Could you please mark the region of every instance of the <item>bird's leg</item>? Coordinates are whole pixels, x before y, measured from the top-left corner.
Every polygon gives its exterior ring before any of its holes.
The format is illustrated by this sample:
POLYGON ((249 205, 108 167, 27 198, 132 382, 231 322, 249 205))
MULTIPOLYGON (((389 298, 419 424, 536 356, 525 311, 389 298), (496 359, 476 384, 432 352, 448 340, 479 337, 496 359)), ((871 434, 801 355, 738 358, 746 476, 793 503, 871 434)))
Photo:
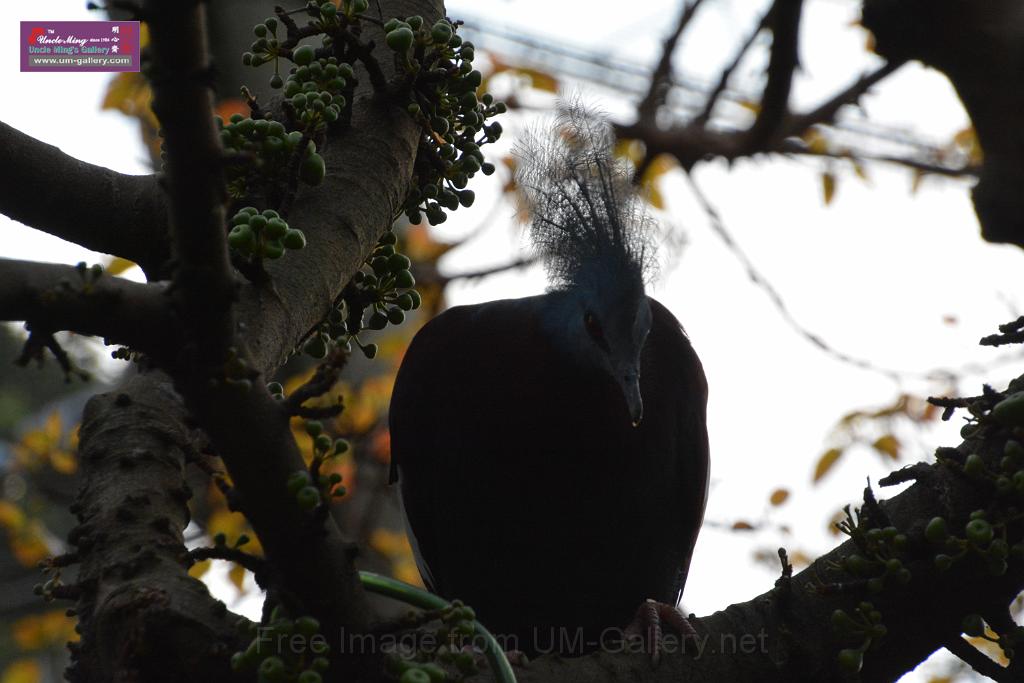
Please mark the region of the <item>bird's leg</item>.
POLYGON ((654 666, 658 665, 663 647, 663 625, 667 625, 681 637, 684 645, 688 641, 697 639, 697 634, 680 609, 676 606, 658 602, 652 599, 647 599, 638 608, 631 623, 625 628, 625 636, 630 637, 640 637, 644 638, 651 654, 651 661, 654 666))

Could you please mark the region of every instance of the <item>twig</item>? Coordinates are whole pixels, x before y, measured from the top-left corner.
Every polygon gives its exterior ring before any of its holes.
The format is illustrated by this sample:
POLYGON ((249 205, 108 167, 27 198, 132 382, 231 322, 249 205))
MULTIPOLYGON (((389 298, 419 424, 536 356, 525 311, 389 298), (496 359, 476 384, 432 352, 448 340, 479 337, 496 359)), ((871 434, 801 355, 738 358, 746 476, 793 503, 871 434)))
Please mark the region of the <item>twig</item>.
POLYGON ((522 268, 537 263, 538 257, 534 255, 518 258, 505 264, 459 273, 444 277, 445 282, 449 282, 455 280, 475 280, 511 270, 522 268))
POLYGON ((885 487, 896 485, 909 481, 917 481, 931 476, 934 472, 931 465, 919 462, 902 468, 880 479, 878 483, 880 486, 885 487))
POLYGON ((715 106, 724 92, 732 75, 752 45, 756 38, 766 26, 769 13, 765 13, 755 29, 750 34, 741 46, 732 62, 723 69, 715 86, 708 96, 703 109, 692 121, 693 125, 703 126, 709 121, 715 106))
MULTIPOLYGON (((897 382, 903 379, 917 379, 930 380, 955 378, 963 374, 983 373, 991 367, 978 364, 969 364, 953 370, 947 369, 936 369, 928 371, 916 371, 898 370, 881 366, 869 360, 856 357, 836 349, 819 336, 806 328, 793 316, 781 295, 760 272, 739 246, 726 227, 719 213, 704 194, 690 173, 684 173, 696 198, 708 217, 712 228, 746 270, 748 278, 758 287, 762 289, 784 320, 788 324, 801 336, 832 358, 849 365, 884 375, 897 382)), ((1006 358, 999 361, 1008 361, 1014 359, 1006 358)))
POLYGON ((985 346, 993 346, 997 347, 1004 344, 1020 343, 1024 343, 1024 315, 1016 320, 999 326, 999 334, 995 334, 987 336, 981 339, 979 343, 985 346))
POLYGON ((833 121, 840 108, 848 104, 853 104, 869 89, 902 66, 904 62, 888 62, 873 72, 864 75, 848 87, 814 109, 806 113, 790 117, 785 126, 784 136, 798 136, 812 125, 819 123, 829 123, 833 121))
POLYGON ((704 0, 692 0, 686 4, 672 33, 665 39, 659 61, 652 75, 648 92, 638 106, 638 116, 641 121, 652 121, 659 106, 664 103, 665 96, 671 85, 672 58, 680 37, 704 0))

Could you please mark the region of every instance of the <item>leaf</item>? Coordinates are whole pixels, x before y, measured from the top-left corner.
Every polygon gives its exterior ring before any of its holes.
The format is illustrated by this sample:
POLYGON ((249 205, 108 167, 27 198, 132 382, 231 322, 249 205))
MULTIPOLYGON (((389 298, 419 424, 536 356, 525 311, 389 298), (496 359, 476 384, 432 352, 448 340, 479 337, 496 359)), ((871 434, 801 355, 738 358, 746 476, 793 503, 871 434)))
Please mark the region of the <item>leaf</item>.
POLYGON ((24 651, 43 649, 59 645, 69 640, 78 640, 74 629, 76 622, 67 616, 65 610, 51 610, 46 612, 24 616, 14 621, 10 626, 10 634, 18 648, 24 651))
POLYGON ((809 152, 820 155, 824 155, 828 153, 828 143, 826 139, 817 127, 811 127, 801 136, 807 146, 809 152))
POLYGON ((23 658, 15 661, 5 668, 0 678, 0 683, 39 683, 42 679, 42 672, 39 663, 33 659, 23 658))
POLYGON ((851 157, 851 164, 856 175, 863 181, 868 184, 870 184, 870 178, 864 165, 857 159, 851 157))
POLYGON ((627 139, 623 138, 616 141, 613 148, 613 156, 627 160, 635 166, 639 164, 643 159, 645 155, 645 146, 641 141, 634 139, 627 139))
POLYGON ((843 450, 838 448, 831 448, 820 457, 816 466, 812 481, 816 483, 821 480, 836 463, 843 454, 843 450))
POLYGON ((776 488, 771 494, 769 500, 772 506, 779 506, 786 502, 790 494, 789 490, 784 488, 776 488))
POLYGON ((731 529, 734 531, 749 531, 754 530, 754 526, 748 522, 741 520, 733 523, 731 529))
POLYGON ((664 198, 659 187, 659 181, 662 176, 678 167, 678 163, 673 155, 661 154, 654 158, 645 170, 640 182, 642 193, 648 202, 657 209, 661 210, 665 208, 664 198))
POLYGON ((240 593, 244 591, 244 585, 246 572, 247 570, 243 567, 239 565, 235 565, 228 571, 228 578, 240 593))
POLYGON ((212 560, 206 559, 195 563, 189 568, 188 573, 192 578, 199 579, 208 572, 212 564, 212 560))
POLYGON ((888 434, 877 439, 872 445, 875 450, 893 460, 898 460, 901 444, 894 435, 888 434))
POLYGON ((105 266, 104 270, 108 275, 117 276, 137 265, 135 263, 127 259, 120 257, 115 257, 105 266))
POLYGON ((837 180, 834 174, 830 172, 826 172, 822 174, 822 184, 824 204, 827 206, 831 204, 835 194, 837 180))
POLYGON ((738 101, 737 100, 737 104, 743 108, 755 114, 760 114, 762 107, 760 102, 743 99, 738 101))
POLYGON ((490 80, 496 75, 502 73, 518 74, 525 77, 533 88, 554 93, 558 92, 559 80, 546 72, 535 69, 513 65, 500 61, 497 57, 491 56, 492 67, 490 73, 483 78, 477 91, 480 96, 489 90, 490 80))
POLYGON ((846 511, 841 509, 834 513, 829 521, 827 527, 827 531, 833 536, 838 536, 842 533, 838 525, 841 522, 846 519, 846 511))
POLYGON ((920 188, 922 181, 926 174, 921 170, 915 169, 913 173, 912 181, 910 190, 912 195, 917 193, 920 188))
POLYGON ((217 104, 214 113, 222 118, 226 123, 230 118, 233 114, 240 114, 247 117, 250 113, 250 109, 246 102, 240 98, 229 98, 221 101, 217 104))

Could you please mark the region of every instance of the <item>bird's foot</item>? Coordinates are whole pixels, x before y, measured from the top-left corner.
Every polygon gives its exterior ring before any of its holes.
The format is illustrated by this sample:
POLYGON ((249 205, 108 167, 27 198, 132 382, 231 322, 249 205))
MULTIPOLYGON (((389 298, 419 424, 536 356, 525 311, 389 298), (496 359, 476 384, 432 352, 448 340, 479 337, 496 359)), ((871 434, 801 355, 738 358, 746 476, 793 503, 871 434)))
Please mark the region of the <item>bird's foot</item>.
POLYGON ((664 648, 663 627, 667 626, 681 637, 684 649, 687 641, 696 640, 697 634, 681 610, 676 606, 658 602, 648 598, 638 608, 631 623, 625 628, 625 636, 633 638, 638 637, 644 639, 651 656, 652 665, 657 666, 664 648))

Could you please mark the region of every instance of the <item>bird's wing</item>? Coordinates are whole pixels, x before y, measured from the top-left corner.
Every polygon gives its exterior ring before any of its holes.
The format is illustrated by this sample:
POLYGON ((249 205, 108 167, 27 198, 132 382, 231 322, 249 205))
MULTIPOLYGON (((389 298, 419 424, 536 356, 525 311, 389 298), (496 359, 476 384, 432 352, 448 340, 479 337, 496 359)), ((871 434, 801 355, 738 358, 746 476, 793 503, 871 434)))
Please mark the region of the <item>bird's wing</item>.
POLYGON ((701 363, 680 323, 670 311, 654 299, 650 299, 652 314, 652 330, 649 339, 659 345, 652 350, 659 375, 672 378, 672 409, 677 412, 673 417, 677 453, 672 454, 678 461, 681 504, 679 523, 683 526, 680 546, 684 551, 678 570, 675 588, 675 597, 677 601, 681 596, 692 558, 693 548, 700 530, 707 501, 709 480, 709 448, 706 424, 707 383, 701 363))

